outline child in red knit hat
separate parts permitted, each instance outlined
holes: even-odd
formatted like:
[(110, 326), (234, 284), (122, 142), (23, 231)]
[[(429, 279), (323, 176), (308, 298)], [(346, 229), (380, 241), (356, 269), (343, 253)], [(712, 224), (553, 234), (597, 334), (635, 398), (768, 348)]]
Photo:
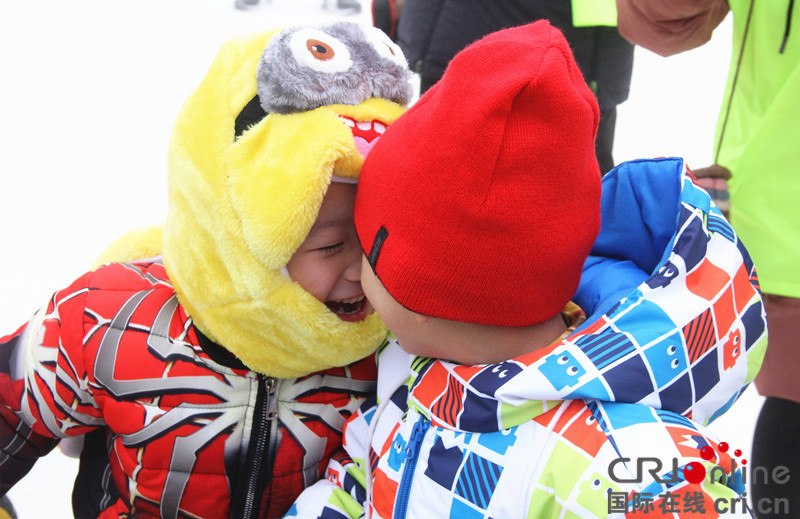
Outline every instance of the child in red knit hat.
[[(330, 462), (326, 479), (306, 490), (287, 515), (306, 517), (599, 517), (640, 512), (676, 517), (746, 515), (728, 450), (703, 426), (730, 406), (757, 369), (766, 342), (764, 315), (753, 264), (721, 213), (678, 158), (636, 161), (616, 168), (602, 180), (593, 150), (599, 112), (561, 33), (544, 21), (491, 34), (456, 55), (442, 79), (391, 127), (365, 162), (356, 200), (355, 225), (364, 254), (361, 284), (371, 303), (392, 332), (379, 351), (377, 396), (365, 403), (346, 425), (344, 452)], [(651, 472), (636, 471), (642, 458), (659, 463)]]

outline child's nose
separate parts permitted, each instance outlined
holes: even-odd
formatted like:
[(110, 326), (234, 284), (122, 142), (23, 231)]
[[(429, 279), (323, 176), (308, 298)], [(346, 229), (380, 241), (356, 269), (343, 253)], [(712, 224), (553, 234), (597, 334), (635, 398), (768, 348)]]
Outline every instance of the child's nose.
[(349, 281), (360, 283), (362, 262), (361, 258), (362, 254), (360, 247), (351, 247), (348, 253), (348, 263), (343, 276)]

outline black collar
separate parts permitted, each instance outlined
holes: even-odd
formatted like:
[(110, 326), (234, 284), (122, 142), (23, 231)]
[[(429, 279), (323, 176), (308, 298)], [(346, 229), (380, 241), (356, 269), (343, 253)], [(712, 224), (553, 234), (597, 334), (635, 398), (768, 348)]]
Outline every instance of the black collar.
[(206, 336), (194, 325), (194, 329), (197, 336), (200, 347), (212, 360), (224, 366), (234, 369), (239, 369), (248, 370), (250, 369), (229, 351), (222, 346), (216, 343)]

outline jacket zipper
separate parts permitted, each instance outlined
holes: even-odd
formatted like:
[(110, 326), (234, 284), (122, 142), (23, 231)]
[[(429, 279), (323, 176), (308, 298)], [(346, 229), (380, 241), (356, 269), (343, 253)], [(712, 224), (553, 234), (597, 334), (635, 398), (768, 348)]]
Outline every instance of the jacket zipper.
[(236, 506), (242, 510), (232, 514), (232, 517), (244, 519), (258, 519), (260, 510), (259, 506), (266, 487), (271, 477), (278, 437), (277, 433), (274, 429), (277, 425), (277, 418), (276, 379), (258, 375), (258, 390), (253, 420), (253, 428), (246, 458), (244, 477), (246, 481), (243, 491), (238, 492), (239, 500), (243, 504)]
[(424, 415), (417, 421), (414, 426), (406, 448), (406, 459), (405, 466), (395, 501), (395, 506), (394, 519), (404, 519), (407, 514), (408, 503), (411, 486), (416, 466), (419, 456), (419, 448), (430, 426), (430, 422)]
[(714, 163), (719, 163), (719, 159), (723, 141), (731, 109), (733, 97), (736, 89), (739, 73), (741, 66), (753, 14), (755, 0), (751, 0), (747, 16), (743, 33), (741, 46), (734, 75), (732, 80), (730, 93), (728, 99), (724, 118), (721, 126), (720, 133), (715, 146), (715, 150)]
[(785, 28), (784, 34), (779, 52), (781, 54), (783, 54), (787, 43), (790, 32), (791, 26), (791, 21), (794, 4), (794, 0), (790, 0), (789, 2)]

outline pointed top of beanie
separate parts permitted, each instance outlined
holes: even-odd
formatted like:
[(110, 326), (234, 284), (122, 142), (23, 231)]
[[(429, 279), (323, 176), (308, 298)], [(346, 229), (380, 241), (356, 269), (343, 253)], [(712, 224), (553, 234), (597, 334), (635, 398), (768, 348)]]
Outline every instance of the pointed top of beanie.
[(355, 211), (356, 225), (361, 245), (379, 279), (398, 302), (417, 313), (451, 320), (503, 326), (525, 326), (542, 322), (557, 314), (575, 293), (584, 262), (600, 228), (600, 174), (594, 151), (599, 110), (562, 34), (545, 21), (492, 33), (455, 55), (443, 77), (411, 109), (390, 127), (369, 155), (362, 170)]

